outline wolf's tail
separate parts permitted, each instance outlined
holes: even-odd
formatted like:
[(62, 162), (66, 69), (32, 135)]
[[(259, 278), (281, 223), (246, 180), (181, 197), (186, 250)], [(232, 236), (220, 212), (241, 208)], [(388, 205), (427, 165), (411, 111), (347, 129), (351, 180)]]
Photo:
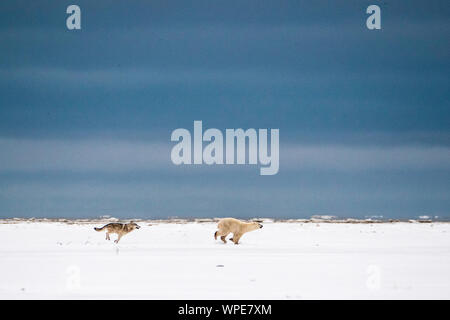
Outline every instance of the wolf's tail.
[(101, 228), (94, 227), (94, 231), (95, 230), (99, 232), (103, 230), (104, 230), (105, 226)]

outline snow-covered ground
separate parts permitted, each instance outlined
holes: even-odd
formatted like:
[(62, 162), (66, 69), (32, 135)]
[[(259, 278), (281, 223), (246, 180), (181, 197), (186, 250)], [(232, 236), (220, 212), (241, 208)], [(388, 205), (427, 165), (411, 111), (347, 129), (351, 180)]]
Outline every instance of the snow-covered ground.
[(216, 223), (161, 223), (150, 226), (141, 222), (142, 228), (124, 236), (118, 245), (104, 239), (105, 234), (93, 231), (93, 224), (35, 223), (22, 222), (15, 224), (0, 224), (0, 299), (78, 299), (129, 299), (350, 299), (394, 299), (425, 298), (450, 299), (450, 223), (393, 223), (371, 224), (301, 223), (264, 223), (265, 228), (243, 235), (240, 246), (213, 240)]

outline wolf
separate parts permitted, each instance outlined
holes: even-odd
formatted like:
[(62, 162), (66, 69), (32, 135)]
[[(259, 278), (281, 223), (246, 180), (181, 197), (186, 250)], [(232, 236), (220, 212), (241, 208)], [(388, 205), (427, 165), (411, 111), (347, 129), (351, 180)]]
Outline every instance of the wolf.
[(224, 218), (219, 221), (218, 226), (218, 231), (215, 232), (214, 237), (217, 240), (218, 235), (224, 243), (227, 243), (226, 237), (229, 233), (233, 233), (233, 238), (229, 239), (235, 243), (233, 244), (238, 244), (240, 239), (244, 233), (259, 229), (263, 227), (263, 225), (257, 222), (245, 222), (232, 218)]
[(131, 222), (126, 224), (118, 223), (111, 223), (107, 224), (101, 228), (94, 227), (94, 231), (95, 230), (99, 232), (102, 231), (106, 229), (106, 240), (110, 240), (109, 234), (114, 233), (118, 235), (118, 238), (113, 242), (118, 243), (122, 236), (126, 234), (127, 234), (135, 229), (139, 229), (141, 227), (134, 222), (132, 220)]

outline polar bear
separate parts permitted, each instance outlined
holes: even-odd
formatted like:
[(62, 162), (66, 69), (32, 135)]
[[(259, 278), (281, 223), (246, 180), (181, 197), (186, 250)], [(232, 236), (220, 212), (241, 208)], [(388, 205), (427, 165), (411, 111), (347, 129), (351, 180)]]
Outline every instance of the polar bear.
[(217, 237), (220, 236), (222, 241), (227, 244), (226, 237), (229, 233), (233, 233), (233, 238), (229, 238), (237, 245), (240, 239), (244, 233), (262, 228), (263, 227), (260, 223), (256, 222), (245, 222), (232, 218), (224, 218), (219, 221), (218, 226), (219, 230), (215, 232), (214, 237), (217, 241)]

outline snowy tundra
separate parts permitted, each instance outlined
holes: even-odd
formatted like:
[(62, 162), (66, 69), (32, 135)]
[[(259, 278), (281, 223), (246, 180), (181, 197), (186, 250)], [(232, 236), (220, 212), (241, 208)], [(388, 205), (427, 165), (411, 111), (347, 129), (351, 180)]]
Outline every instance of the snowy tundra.
[(378, 223), (374, 224), (300, 223), (267, 222), (262, 229), (243, 235), (239, 245), (214, 240), (214, 234), (217, 229), (217, 223), (159, 223), (139, 222), (141, 228), (124, 236), (119, 244), (105, 240), (104, 234), (93, 231), (94, 224), (75, 224), (38, 222), (0, 223), (0, 299), (258, 299), (450, 299), (450, 223)]

